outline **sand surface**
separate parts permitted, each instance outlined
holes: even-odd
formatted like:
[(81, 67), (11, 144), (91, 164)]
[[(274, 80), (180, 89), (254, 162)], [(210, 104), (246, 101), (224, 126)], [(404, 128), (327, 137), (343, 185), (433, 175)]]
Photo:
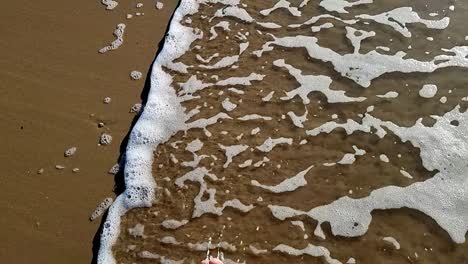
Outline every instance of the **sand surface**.
[[(106, 197), (114, 197), (114, 177), (106, 172), (118, 159), (121, 143), (128, 131), (135, 114), (129, 114), (130, 106), (139, 102), (146, 75), (176, 2), (168, 0), (162, 10), (156, 10), (153, 1), (142, 1), (145, 6), (137, 10), (135, 1), (122, 1), (114, 11), (106, 11), (99, 1), (28, 1), (20, 0), (3, 2), (0, 20), (0, 108), (0, 172), (0, 263), (90, 263), (92, 259), (92, 243), (101, 221), (89, 222), (88, 217), (99, 202)], [(112, 33), (118, 23), (126, 23), (125, 43), (117, 50), (102, 54), (97, 51), (114, 39)], [(109, 132), (115, 138), (110, 146), (97, 146), (101, 132)], [(133, 82), (128, 76), (133, 69), (143, 72), (143, 79)], [(65, 158), (62, 153), (73, 145), (79, 149), (73, 157)], [(144, 12), (145, 15), (126, 20), (126, 13)], [(108, 96), (112, 98), (111, 104), (103, 104), (102, 99)], [(56, 164), (67, 167), (62, 170), (55, 169)], [(98, 128), (99, 121), (106, 124), (104, 128)], [(45, 170), (42, 175), (36, 173), (41, 167)], [(80, 168), (79, 173), (73, 173), (72, 168)]]

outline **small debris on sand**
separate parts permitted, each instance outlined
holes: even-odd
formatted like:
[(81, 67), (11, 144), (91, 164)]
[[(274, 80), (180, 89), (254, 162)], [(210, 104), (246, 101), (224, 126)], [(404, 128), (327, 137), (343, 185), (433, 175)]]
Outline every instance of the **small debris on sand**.
[(99, 129), (100, 128), (104, 127), (105, 124), (103, 122), (99, 122), (98, 125)]
[(143, 3), (138, 3), (137, 2), (136, 7), (139, 8), (143, 7)]
[(132, 14), (127, 14), (126, 17), (126, 19), (130, 19), (134, 17), (133, 16)]
[(78, 168), (74, 168), (73, 167), (72, 172), (75, 173), (79, 172), (80, 169)]
[(110, 174), (115, 175), (119, 172), (120, 168), (120, 166), (117, 162), (116, 164), (114, 164), (108, 172)]
[(64, 156), (66, 157), (70, 157), (74, 155), (76, 153), (77, 149), (76, 147), (72, 147), (68, 149), (64, 152)]
[(142, 108), (142, 104), (141, 103), (137, 103), (131, 107), (130, 112), (131, 113), (138, 113), (136, 114), (140, 113), (140, 112)]
[(108, 134), (104, 133), (102, 134), (101, 135), (100, 140), (100, 144), (103, 145), (107, 145), (111, 144), (112, 140), (112, 136)]
[(45, 169), (41, 168), (37, 171), (37, 174), (43, 174), (44, 172), (44, 170)]
[(162, 2), (158, 1), (156, 3), (156, 7), (159, 11), (160, 10), (163, 8), (164, 4)]
[(58, 170), (62, 170), (65, 169), (65, 166), (61, 165), (57, 165), (54, 167)]
[(97, 207), (91, 215), (90, 217), (90, 221), (93, 221), (99, 217), (112, 205), (113, 201), (113, 199), (109, 197), (107, 198), (105, 198)]
[(112, 101), (110, 97), (106, 97), (103, 99), (103, 103), (108, 104), (112, 102), (110, 101)]

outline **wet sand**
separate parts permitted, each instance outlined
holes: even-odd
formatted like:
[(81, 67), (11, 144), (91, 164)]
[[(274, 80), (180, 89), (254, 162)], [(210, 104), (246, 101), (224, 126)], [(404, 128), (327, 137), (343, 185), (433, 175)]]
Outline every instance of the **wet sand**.
[[(99, 1), (28, 1), (20, 0), (3, 2), (0, 26), (0, 95), (0, 169), (0, 238), (0, 263), (91, 263), (93, 239), (102, 220), (88, 221), (90, 214), (105, 197), (114, 197), (114, 177), (107, 172), (118, 159), (121, 145), (135, 115), (129, 113), (130, 106), (139, 102), (147, 72), (156, 53), (158, 44), (164, 33), (170, 16), (177, 1), (165, 1), (163, 10), (156, 10), (153, 1), (139, 1), (145, 4), (142, 8), (135, 8), (137, 1), (120, 1), (119, 6), (112, 11), (106, 11)], [(127, 25), (123, 44), (119, 49), (103, 54), (98, 53), (99, 49), (109, 44), (114, 38), (112, 33), (119, 22)], [(101, 132), (108, 132), (114, 137), (110, 146), (98, 146)], [(133, 69), (143, 72), (143, 78), (138, 81), (131, 80), (129, 74)], [(74, 156), (65, 159), (63, 152), (73, 145), (79, 149)], [(134, 17), (130, 20), (125, 19), (126, 13), (145, 12), (144, 16)], [(112, 98), (111, 104), (103, 104), (102, 99), (108, 96)], [(62, 170), (55, 169), (56, 164), (67, 167)], [(99, 121), (106, 124), (104, 128), (98, 128)], [(79, 173), (73, 173), (72, 168), (80, 168)], [(43, 174), (36, 174), (40, 168), (44, 169)]]

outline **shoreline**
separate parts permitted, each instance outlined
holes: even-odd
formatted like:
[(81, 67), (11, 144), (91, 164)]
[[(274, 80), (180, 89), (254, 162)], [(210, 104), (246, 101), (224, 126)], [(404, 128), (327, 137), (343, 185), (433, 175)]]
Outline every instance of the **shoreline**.
[[(9, 52), (0, 60), (2, 66), (0, 76), (6, 89), (0, 105), (2, 110), (2, 136), (6, 142), (1, 153), (3, 173), (0, 179), (2, 186), (0, 207), (4, 213), (0, 235), (5, 238), (0, 247), (1, 261), (8, 263), (88, 263), (92, 261), (93, 236), (99, 236), (98, 228), (102, 220), (89, 221), (90, 214), (105, 197), (113, 197), (114, 177), (107, 172), (117, 160), (134, 117), (129, 111), (134, 103), (139, 103), (145, 79), (134, 81), (130, 79), (130, 71), (137, 70), (146, 73), (154, 58), (158, 44), (164, 35), (168, 21), (175, 4), (168, 1), (159, 11), (148, 0), (141, 9), (146, 15), (127, 20), (124, 15), (137, 12), (137, 8), (131, 3), (122, 3), (110, 12), (99, 1), (91, 3), (76, 3), (72, 6), (59, 1), (31, 4), (24, 1), (16, 1), (7, 3), (6, 9), (11, 11), (3, 17), (2, 39), (0, 45)], [(117, 49), (100, 55), (97, 51), (114, 39), (113, 32), (117, 23), (127, 24), (123, 45)], [(112, 134), (113, 142), (108, 146), (98, 146), (100, 135), (103, 131)], [(75, 155), (65, 158), (63, 152), (74, 145), (78, 149)], [(104, 104), (102, 100), (109, 95), (112, 103)], [(97, 126), (98, 122), (106, 123), (104, 129)], [(65, 166), (63, 170), (55, 169), (56, 165)], [(80, 168), (79, 172), (73, 173), (72, 168)], [(36, 174), (43, 167), (44, 173)]]

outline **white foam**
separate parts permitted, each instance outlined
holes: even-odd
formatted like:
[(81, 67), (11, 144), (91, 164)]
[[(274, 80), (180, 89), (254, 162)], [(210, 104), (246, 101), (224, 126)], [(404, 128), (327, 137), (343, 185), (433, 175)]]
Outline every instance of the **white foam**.
[(229, 112), (234, 110), (237, 106), (237, 104), (231, 102), (229, 98), (225, 98), (227, 99), (223, 100), (222, 105), (225, 110)]
[(440, 98), (439, 101), (443, 104), (445, 104), (447, 101), (447, 97), (444, 96)]
[(131, 71), (130, 75), (131, 79), (136, 80), (137, 80), (141, 79), (143, 75), (142, 74), (140, 71), (133, 70), (135, 71)]
[(247, 160), (243, 162), (243, 163), (239, 165), (239, 168), (245, 168), (252, 165), (253, 161), (250, 159)]
[(120, 229), (120, 217), (133, 207), (150, 207), (154, 201), (156, 184), (152, 175), (153, 150), (161, 143), (166, 141), (179, 130), (183, 130), (184, 124), (188, 117), (184, 113), (183, 109), (172, 85), (172, 77), (163, 70), (163, 66), (175, 70), (184, 71), (184, 65), (172, 62), (188, 51), (192, 42), (201, 36), (188, 27), (183, 26), (181, 22), (185, 16), (195, 13), (198, 9), (200, 2), (191, 0), (183, 0), (174, 13), (164, 45), (153, 64), (151, 75), (151, 86), (145, 108), (130, 134), (125, 156), (124, 178), (126, 190), (118, 196), (110, 208), (101, 234), (100, 245), (98, 256), (98, 263), (115, 264), (116, 261), (112, 253), (112, 247), (117, 240)]
[(314, 167), (313, 165), (300, 172), (294, 176), (283, 181), (277, 185), (273, 186), (269, 186), (260, 184), (258, 181), (254, 180), (251, 181), (251, 184), (257, 187), (259, 187), (270, 191), (274, 193), (281, 193), (294, 191), (301, 187), (307, 185), (307, 181), (305, 179), (305, 175)]
[(64, 152), (64, 156), (66, 157), (70, 157), (74, 155), (76, 153), (77, 149), (76, 147), (72, 147), (68, 149)]
[(305, 227), (303, 221), (297, 220), (295, 221), (291, 221), (291, 224), (295, 226), (298, 226), (304, 233), (305, 231)]
[(399, 95), (399, 93), (394, 91), (390, 91), (382, 95), (376, 95), (377, 97), (382, 98), (390, 99), (397, 98)]
[(111, 50), (113, 50), (117, 49), (122, 45), (124, 40), (123, 37), (125, 31), (126, 25), (122, 23), (121, 23), (117, 25), (115, 30), (113, 33), (116, 38), (114, 41), (112, 41), (110, 45), (104, 47), (99, 50), (99, 53), (105, 53)]
[(156, 9), (160, 10), (164, 7), (164, 3), (160, 1), (157, 1), (156, 4)]
[(259, 133), (260, 132), (260, 128), (258, 127), (255, 128), (251, 130), (251, 135), (255, 135)]
[(264, 15), (262, 16), (266, 16), (270, 15), (270, 13), (276, 10), (281, 8), (283, 9), (287, 9), (291, 15), (296, 16), (301, 16), (301, 11), (299, 11), (297, 7), (291, 7), (291, 3), (289, 1), (285, 0), (280, 0), (276, 2), (276, 3), (273, 7), (266, 9), (260, 11), (260, 14)]
[(354, 52), (355, 54), (359, 53), (361, 45), (361, 42), (366, 39), (372, 37), (373, 37), (377, 34), (373, 31), (370, 31), (370, 32), (362, 30), (358, 30), (352, 27), (348, 26), (346, 26), (346, 30), (347, 32), (346, 36), (351, 42), (351, 43), (354, 48)]
[(389, 163), (390, 162), (388, 157), (384, 154), (381, 154), (379, 157), (379, 158), (382, 162)]
[(424, 98), (431, 98), (435, 96), (437, 92), (437, 86), (433, 84), (425, 84), (419, 91), (419, 95)]
[(216, 39), (218, 35), (216, 31), (216, 28), (220, 28), (224, 30), (225, 31), (230, 31), (230, 27), (229, 29), (230, 23), (227, 21), (222, 21), (218, 23), (210, 28), (210, 33), (211, 35), (209, 39), (210, 40)]
[(411, 174), (404, 170), (400, 170), (400, 173), (405, 177), (411, 179), (413, 179), (413, 175), (412, 177)]
[(332, 258), (328, 249), (322, 246), (315, 246), (311, 244), (310, 244), (305, 248), (300, 250), (289, 246), (288, 245), (280, 244), (273, 249), (273, 251), (276, 251), (294, 256), (309, 255), (315, 257), (323, 257), (325, 261), (329, 264), (342, 264), (339, 260)]
[(255, 163), (254, 162), (254, 167), (259, 168), (257, 167), (264, 166), (265, 166), (266, 163), (270, 161), (270, 159), (266, 157), (263, 157), (263, 159)]
[(398, 241), (395, 238), (391, 237), (386, 237), (382, 238), (382, 240), (391, 244), (395, 247), (395, 249), (399, 250), (400, 249), (400, 245)]
[(107, 145), (111, 144), (112, 140), (112, 136), (106, 133), (102, 133), (104, 134), (101, 134), (100, 139), (100, 144), (103, 145)]
[(248, 12), (244, 9), (237, 6), (228, 6), (224, 8), (217, 10), (215, 14), (214, 13), (214, 17), (234, 17), (243, 21), (246, 22), (250, 23), (254, 21), (254, 20)]
[[(269, 206), (275, 216), (273, 210), (280, 211), (279, 216), (283, 218), (297, 215), (306, 214), (320, 223), (329, 221), (333, 235), (353, 237), (363, 235), (367, 230), (372, 219), (371, 212), (377, 209), (382, 210), (406, 207), (420, 211), (435, 220), (450, 236), (455, 243), (465, 243), (465, 235), (468, 230), (468, 209), (466, 205), (468, 194), (468, 187), (466, 183), (467, 163), (465, 158), (468, 153), (468, 114), (459, 112), (460, 107), (458, 106), (441, 117), (433, 116), (437, 121), (432, 127), (423, 126), (421, 118), (413, 127), (400, 127), (389, 121), (381, 121), (366, 114), (363, 119), (363, 124), (354, 127), (351, 133), (366, 127), (380, 129), (384, 126), (391, 131), (404, 142), (409, 141), (416, 147), (420, 149), (420, 153), (423, 165), (428, 171), (439, 170), (432, 178), (422, 182), (417, 182), (406, 187), (388, 186), (372, 191), (369, 196), (358, 199), (353, 199), (345, 196), (327, 205), (316, 207), (306, 213), (289, 208), (285, 209), (281, 207)], [(453, 126), (449, 123), (453, 120), (459, 121), (459, 126)], [(378, 136), (383, 137), (387, 133), (382, 133)]]
[(272, 120), (272, 118), (267, 116), (264, 116), (256, 114), (248, 114), (250, 115), (246, 115), (238, 118), (238, 120), (244, 121), (253, 120), (262, 119), (266, 121)]
[(302, 75), (302, 71), (290, 65), (285, 63), (284, 59), (274, 60), (273, 64), (278, 67), (282, 67), (287, 69), (290, 75), (291, 75), (302, 85), (286, 93), (286, 96), (279, 98), (282, 100), (290, 100), (296, 96), (300, 97), (305, 105), (309, 104), (310, 100), (308, 97), (309, 93), (316, 91), (320, 92), (326, 96), (329, 103), (348, 102), (359, 102), (365, 100), (365, 97), (354, 98), (346, 96), (344, 91), (331, 90), (330, 87), (332, 80), (330, 77), (322, 75)]
[(328, 22), (321, 25), (317, 26), (312, 26), (311, 28), (312, 32), (316, 33), (321, 31), (323, 29), (327, 29), (332, 28), (335, 26), (332, 23)]
[(116, 164), (114, 164), (108, 172), (109, 174), (116, 175), (120, 170), (120, 166), (117, 162)]
[(145, 238), (146, 236), (144, 234), (144, 225), (137, 223), (133, 228), (129, 228), (128, 231), (128, 233), (132, 236), (136, 238), (138, 237)]
[(118, 3), (117, 1), (109, 0), (102, 0), (101, 3), (106, 6), (107, 11), (108, 10), (111, 10), (115, 8), (116, 6), (117, 8)]
[(303, 128), (305, 128), (304, 127), (303, 123), (308, 120), (307, 117), (308, 113), (308, 109), (306, 107), (305, 109), (305, 113), (301, 116), (297, 116), (294, 112), (290, 111), (287, 114), (291, 119), (293, 123), (296, 127)]
[(181, 243), (177, 241), (174, 237), (170, 236), (166, 236), (158, 240), (162, 243), (165, 244), (173, 245), (177, 245), (181, 244)]
[(271, 91), (271, 92), (267, 94), (267, 95), (262, 98), (262, 101), (265, 102), (269, 102), (272, 98), (275, 92), (276, 91)]
[[(197, 54), (196, 55), (196, 59), (203, 63), (208, 63), (213, 59), (219, 56), (219, 53), (216, 53), (212, 55), (206, 59), (204, 59), (201, 55)], [(196, 76), (192, 76), (192, 78), (195, 77), (196, 79)]]
[(320, 15), (314, 16), (313, 17), (306, 21), (300, 24), (291, 24), (287, 26), (291, 28), (297, 28), (306, 25), (310, 25), (314, 24), (320, 20), (321, 19), (334, 19), (343, 23), (351, 25), (357, 23), (358, 20), (351, 19), (349, 20), (344, 20), (339, 17), (334, 16), (329, 14), (324, 14)]
[(354, 148), (355, 152), (353, 155), (352, 153), (348, 153), (343, 156), (341, 160), (337, 161), (338, 164), (346, 165), (350, 165), (354, 163), (356, 160), (356, 156), (361, 156), (367, 153), (366, 152), (366, 151), (362, 149), (359, 149), (357, 146), (353, 145), (353, 150)]
[(450, 20), (448, 17), (438, 20), (428, 20), (420, 18), (418, 14), (413, 11), (411, 7), (401, 7), (390, 11), (376, 15), (370, 15), (364, 14), (356, 16), (357, 18), (373, 20), (378, 23), (388, 25), (406, 37), (411, 37), (411, 33), (407, 27), (407, 24), (416, 23), (420, 23), (424, 24), (427, 28), (436, 29), (445, 29), (449, 24)]
[(141, 112), (142, 108), (142, 104), (141, 103), (137, 103), (135, 104), (131, 107), (129, 112), (131, 113), (135, 113), (139, 114)]
[(113, 199), (109, 197), (107, 198), (105, 198), (97, 207), (93, 212), (90, 217), (90, 220), (93, 221), (100, 217), (112, 204), (113, 203)]
[(259, 25), (265, 28), (270, 29), (277, 29), (282, 27), (282, 26), (276, 23), (272, 22), (255, 22)]
[(240, 154), (249, 148), (249, 146), (247, 145), (238, 145), (224, 146), (220, 144), (217, 145), (221, 148), (221, 149), (225, 151), (226, 158), (226, 162), (224, 163), (223, 168), (227, 168), (232, 161), (234, 157)]
[[(437, 56), (431, 61), (420, 61), (413, 59), (405, 59), (406, 52), (400, 51), (393, 55), (381, 54), (374, 50), (364, 54), (356, 53), (346, 54), (342, 55), (328, 48), (322, 47), (317, 43), (318, 39), (313, 37), (298, 35), (299, 36), (275, 38), (271, 41), (267, 42), (263, 45), (261, 50), (254, 51), (253, 54), (261, 57), (263, 53), (274, 49), (274, 45), (291, 48), (305, 48), (310, 57), (325, 62), (330, 62), (334, 67), (335, 71), (339, 72), (342, 76), (351, 79), (363, 87), (369, 87), (372, 80), (386, 73), (399, 72), (405, 73), (418, 72), (424, 72), (429, 73), (441, 68), (452, 67), (468, 67), (468, 60), (466, 57), (468, 54), (468, 46), (460, 46), (449, 49), (442, 49), (443, 51), (452, 53), (454, 55), (441, 55)], [(280, 60), (277, 62), (281, 65), (284, 60)]]
[(164, 220), (161, 224), (164, 228), (169, 229), (177, 229), (187, 224), (189, 221), (185, 219), (180, 221), (178, 220), (172, 219), (168, 219), (170, 220)]
[(263, 254), (269, 253), (268, 252), (268, 250), (264, 249), (260, 249), (252, 245), (249, 245), (249, 249), (252, 253), (253, 254), (256, 256)]
[(292, 138), (283, 138), (285, 137), (278, 138), (272, 139), (274, 138), (268, 137), (262, 144), (262, 145), (255, 147), (259, 150), (263, 152), (269, 152), (275, 147), (278, 145), (282, 144), (286, 144), (291, 145), (293, 141)]
[(349, 2), (345, 0), (323, 0), (320, 2), (320, 6), (324, 8), (328, 11), (333, 12), (344, 13), (348, 13), (348, 11), (344, 8), (352, 7), (356, 5), (369, 4), (373, 3), (373, 0), (361, 0)]
[(234, 88), (230, 87), (232, 88), (228, 88), (228, 90), (234, 93), (239, 94), (245, 94), (245, 92), (241, 90)]

